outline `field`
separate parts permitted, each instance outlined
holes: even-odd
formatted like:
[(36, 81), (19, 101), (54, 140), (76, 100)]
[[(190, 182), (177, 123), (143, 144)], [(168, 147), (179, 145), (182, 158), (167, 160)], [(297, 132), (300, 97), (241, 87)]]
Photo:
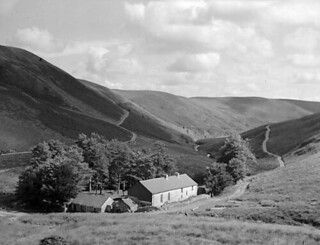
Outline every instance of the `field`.
[(222, 217), (230, 219), (250, 220), (259, 221), (267, 223), (272, 223), (296, 225), (308, 225), (320, 228), (320, 182), (319, 178), (320, 170), (319, 153), (316, 154), (309, 154), (301, 156), (290, 156), (285, 159), (286, 165), (285, 167), (262, 173), (253, 177), (248, 189), (243, 196), (228, 204), (221, 204), (227, 208), (219, 210), (215, 209), (205, 212), (198, 213), (198, 215), (206, 215), (216, 217)]
[(235, 221), (228, 221), (214, 218), (164, 214), (119, 214), (115, 215), (103, 214), (58, 214), (42, 215), (38, 214), (22, 216), (18, 214), (11, 216), (2, 217), (0, 221), (1, 239), (1, 244), (6, 245), (22, 244), (25, 245), (36, 245), (42, 238), (53, 235), (58, 235), (64, 237), (73, 245), (115, 244), (304, 244), (316, 244), (320, 242), (320, 232), (316, 230), (300, 227), (261, 224)]

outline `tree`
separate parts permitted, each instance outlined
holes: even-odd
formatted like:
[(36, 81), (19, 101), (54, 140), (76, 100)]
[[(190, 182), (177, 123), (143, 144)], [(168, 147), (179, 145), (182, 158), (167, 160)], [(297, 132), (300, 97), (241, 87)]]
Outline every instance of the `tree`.
[(63, 143), (58, 140), (51, 140), (47, 142), (40, 143), (33, 148), (32, 151), (32, 155), (31, 164), (33, 165), (37, 165), (41, 164), (45, 162), (49, 159), (53, 159), (57, 156), (59, 156), (63, 155), (66, 151), (67, 146)]
[[(32, 207), (36, 207), (49, 210), (54, 210), (61, 207), (72, 198), (75, 197), (80, 190), (80, 184), (88, 171), (87, 164), (83, 162), (82, 152), (78, 147), (74, 146), (69, 147), (59, 142), (52, 142), (51, 143), (45, 142), (36, 146), (33, 150), (32, 166), (28, 168), (20, 175), (16, 193), (19, 200)], [(50, 146), (60, 146), (51, 148)]]
[(226, 139), (225, 144), (221, 148), (218, 155), (217, 162), (226, 164), (226, 169), (228, 173), (232, 176), (234, 182), (244, 178), (246, 174), (247, 170), (247, 165), (251, 163), (255, 163), (256, 159), (250, 150), (249, 145), (247, 141), (242, 139), (240, 135), (232, 135)]
[(108, 157), (110, 165), (109, 166), (109, 171), (110, 181), (111, 185), (115, 186), (119, 192), (122, 181), (126, 180), (126, 179), (130, 173), (131, 172), (133, 172), (132, 168), (132, 164), (134, 159), (134, 153), (128, 145), (127, 143), (118, 141), (119, 140), (113, 140), (107, 145), (108, 151)]
[(209, 167), (207, 169), (207, 175), (205, 179), (206, 186), (209, 188), (211, 196), (220, 194), (224, 188), (231, 184), (232, 182), (232, 176), (228, 173), (226, 169), (227, 165), (222, 163), (214, 163)]
[(80, 134), (77, 141), (76, 140), (76, 145), (82, 149), (82, 154), (85, 162), (88, 163), (89, 168), (92, 169), (92, 187), (96, 190), (100, 190), (108, 185), (109, 177), (109, 167), (110, 163), (109, 158), (109, 153), (108, 146), (109, 142), (101, 136), (93, 132), (90, 136), (84, 134)]
[(170, 175), (174, 174), (176, 171), (176, 164), (175, 160), (171, 157), (169, 155), (167, 151), (166, 145), (160, 142), (156, 142), (154, 145), (154, 149), (152, 154), (150, 156), (156, 169), (156, 172), (154, 177), (160, 177), (167, 174)]

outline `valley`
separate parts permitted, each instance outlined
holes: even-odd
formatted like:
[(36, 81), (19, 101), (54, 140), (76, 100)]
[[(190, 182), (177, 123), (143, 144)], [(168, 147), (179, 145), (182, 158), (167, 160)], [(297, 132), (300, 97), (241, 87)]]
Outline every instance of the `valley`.
[[(0, 228), (6, 244), (34, 244), (44, 237), (51, 235), (60, 235), (74, 241), (74, 244), (95, 244), (108, 238), (108, 242), (137, 244), (146, 243), (197, 243), (210, 244), (214, 243), (263, 244), (267, 241), (288, 244), (295, 242), (304, 242), (308, 244), (316, 244), (320, 242), (319, 183), (320, 165), (318, 160), (320, 156), (320, 102), (260, 98), (256, 97), (231, 97), (215, 98), (197, 97), (189, 98), (156, 91), (135, 91), (113, 90), (88, 81), (77, 79), (33, 54), (21, 49), (0, 46), (0, 150), (5, 151), (14, 150), (18, 152), (0, 155), (0, 207), (5, 210), (0, 212)], [(89, 134), (94, 131), (109, 140), (116, 139), (130, 144), (137, 149), (150, 146), (157, 141), (164, 143), (167, 147), (170, 155), (176, 160), (178, 171), (189, 175), (202, 186), (207, 167), (213, 162), (216, 154), (224, 143), (225, 137), (231, 133), (241, 133), (242, 138), (247, 139), (250, 146), (258, 161), (256, 165), (248, 166), (249, 176), (235, 185), (227, 187), (220, 196), (211, 198), (207, 195), (193, 201), (189, 200), (155, 212), (124, 214), (67, 214), (55, 213), (47, 214), (15, 212), (12, 200), (19, 176), (28, 164), (30, 157), (30, 150), (35, 144), (51, 139), (57, 139), (67, 144), (72, 144), (81, 132)]]

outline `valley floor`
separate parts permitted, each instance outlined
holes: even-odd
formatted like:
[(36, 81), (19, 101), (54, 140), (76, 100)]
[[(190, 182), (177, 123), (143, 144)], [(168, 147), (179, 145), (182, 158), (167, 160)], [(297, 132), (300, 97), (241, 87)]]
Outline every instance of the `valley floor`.
[(15, 245), (13, 244), (33, 245), (37, 244), (42, 238), (54, 235), (62, 236), (73, 244), (91, 245), (96, 244), (318, 244), (320, 241), (320, 231), (315, 229), (282, 225), (261, 224), (235, 221), (228, 221), (221, 219), (206, 217), (198, 217), (173, 214), (167, 214), (155, 215), (149, 213), (145, 214), (58, 214), (42, 215), (38, 214), (12, 218), (6, 217), (0, 219), (1, 238), (0, 243), (4, 245)]

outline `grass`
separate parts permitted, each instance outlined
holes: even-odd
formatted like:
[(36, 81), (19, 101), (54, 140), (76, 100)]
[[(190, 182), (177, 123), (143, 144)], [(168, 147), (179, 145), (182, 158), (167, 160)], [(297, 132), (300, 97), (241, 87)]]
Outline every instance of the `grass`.
[[(245, 194), (238, 200), (237, 205), (233, 205), (229, 208), (199, 213), (198, 215), (207, 215), (215, 217), (222, 217), (231, 219), (250, 220), (272, 223), (298, 225), (306, 224), (320, 228), (320, 182), (319, 178), (320, 170), (320, 165), (319, 161), (320, 153), (297, 156), (290, 156), (285, 159), (286, 165), (284, 168), (278, 168), (274, 170), (262, 173), (254, 177)], [(267, 205), (262, 204), (267, 202)]]
[(31, 152), (25, 152), (23, 153), (17, 153), (0, 155), (0, 170), (3, 169), (11, 168), (16, 167), (24, 166), (28, 165), (31, 157)]
[(105, 214), (58, 214), (42, 215), (36, 214), (13, 218), (3, 218), (0, 220), (1, 240), (1, 244), (16, 244), (33, 245), (38, 243), (42, 238), (53, 235), (58, 235), (64, 237), (72, 244), (90, 245), (97, 244), (303, 244), (316, 244), (320, 242), (320, 232), (302, 227), (292, 227), (286, 226), (268, 225), (235, 221), (227, 221), (219, 219), (204, 217), (196, 217), (180, 215), (156, 214), (119, 214), (115, 215)]

